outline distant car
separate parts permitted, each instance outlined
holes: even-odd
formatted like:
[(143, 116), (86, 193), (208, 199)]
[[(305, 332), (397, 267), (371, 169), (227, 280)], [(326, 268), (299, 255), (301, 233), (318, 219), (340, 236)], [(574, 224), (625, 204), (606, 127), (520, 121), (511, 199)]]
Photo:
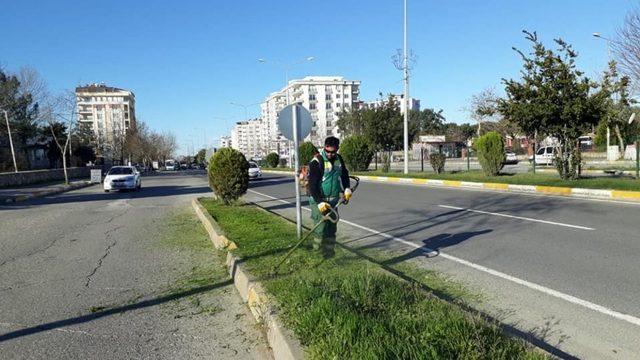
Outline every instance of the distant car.
[(186, 170), (188, 169), (188, 165), (185, 163), (181, 163), (180, 165), (180, 169), (182, 170)]
[[(538, 149), (535, 155), (535, 160), (536, 164), (552, 165), (555, 158), (557, 154), (557, 148), (552, 146), (546, 146)], [(530, 156), (529, 159), (530, 162), (533, 162), (534, 156)]]
[(506, 152), (505, 154), (505, 158), (504, 165), (515, 165), (519, 163), (517, 156), (514, 152)]
[(103, 188), (106, 193), (113, 190), (139, 190), (141, 187), (141, 176), (134, 166), (114, 166), (109, 171), (104, 179)]
[(249, 179), (258, 179), (262, 177), (262, 173), (260, 167), (254, 162), (249, 162), (249, 171), (248, 169), (249, 175)]

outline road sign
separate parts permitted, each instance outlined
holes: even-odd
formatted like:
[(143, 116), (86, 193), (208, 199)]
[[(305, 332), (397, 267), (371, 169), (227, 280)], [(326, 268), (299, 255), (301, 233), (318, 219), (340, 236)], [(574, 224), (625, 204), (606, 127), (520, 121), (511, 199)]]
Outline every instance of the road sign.
[(303, 139), (309, 135), (313, 124), (310, 112), (299, 104), (291, 104), (281, 110), (278, 116), (277, 123), (279, 129), (281, 133), (285, 138), (293, 141), (295, 181), (296, 207), (296, 214), (297, 232), (298, 238), (301, 238), (302, 221), (301, 218), (301, 201), (299, 175), (299, 140)]
[(289, 140), (294, 140), (293, 107), (297, 108), (297, 116), (298, 139), (300, 140), (306, 138), (310, 133), (313, 125), (313, 121), (309, 111), (301, 105), (297, 104), (291, 104), (282, 109), (278, 115), (277, 124), (282, 135)]
[(90, 179), (91, 183), (101, 183), (102, 181), (102, 170), (100, 169), (91, 169), (90, 172)]

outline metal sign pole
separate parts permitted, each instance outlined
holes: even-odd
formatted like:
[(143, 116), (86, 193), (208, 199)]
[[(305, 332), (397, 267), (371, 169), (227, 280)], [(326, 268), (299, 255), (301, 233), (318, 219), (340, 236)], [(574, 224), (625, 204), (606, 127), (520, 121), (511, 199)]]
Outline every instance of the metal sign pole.
[(296, 220), (297, 236), (299, 240), (302, 234), (301, 205), (300, 187), (299, 170), (299, 137), (297, 109), (297, 104), (292, 107), (293, 134), (294, 158), (295, 189), (296, 201)]

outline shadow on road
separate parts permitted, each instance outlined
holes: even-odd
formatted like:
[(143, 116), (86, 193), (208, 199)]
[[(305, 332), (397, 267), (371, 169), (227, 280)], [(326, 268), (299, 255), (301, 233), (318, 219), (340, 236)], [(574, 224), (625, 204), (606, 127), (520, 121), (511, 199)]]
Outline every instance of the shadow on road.
[(0, 343), (6, 341), (17, 338), (27, 336), (76, 324), (84, 323), (108, 316), (119, 314), (138, 309), (154, 306), (212, 290), (232, 284), (234, 282), (230, 279), (223, 282), (202, 286), (185, 291), (169, 295), (159, 297), (119, 307), (112, 308), (85, 315), (47, 323), (14, 331), (0, 335)]

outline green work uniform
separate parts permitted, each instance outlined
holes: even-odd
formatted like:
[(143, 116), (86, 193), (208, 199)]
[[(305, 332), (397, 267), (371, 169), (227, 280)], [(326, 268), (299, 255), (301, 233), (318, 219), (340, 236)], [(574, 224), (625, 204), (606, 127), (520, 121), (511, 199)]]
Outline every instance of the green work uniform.
[[(341, 188), (341, 176), (343, 169), (343, 165), (340, 157), (336, 157), (333, 164), (327, 159), (324, 149), (319, 156), (314, 157), (312, 161), (323, 162), (324, 173), (322, 178), (321, 187), (323, 196), (322, 201), (329, 203), (334, 209), (340, 200)], [(330, 221), (325, 221), (316, 228), (315, 233), (314, 249), (320, 249), (324, 257), (330, 257), (334, 255), (334, 250), (336, 239), (337, 224)], [(318, 203), (310, 196), (309, 201), (312, 212), (311, 217), (315, 224), (322, 221), (323, 217), (318, 208)]]

